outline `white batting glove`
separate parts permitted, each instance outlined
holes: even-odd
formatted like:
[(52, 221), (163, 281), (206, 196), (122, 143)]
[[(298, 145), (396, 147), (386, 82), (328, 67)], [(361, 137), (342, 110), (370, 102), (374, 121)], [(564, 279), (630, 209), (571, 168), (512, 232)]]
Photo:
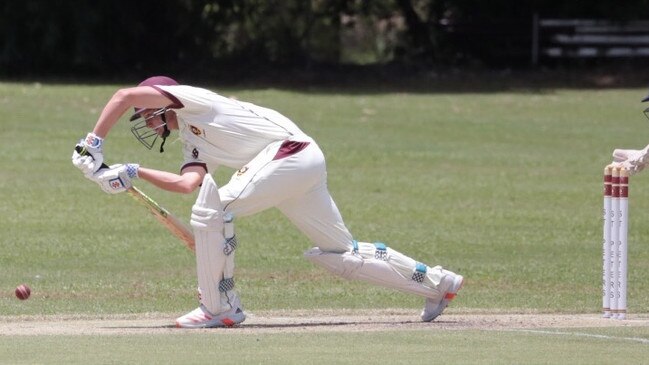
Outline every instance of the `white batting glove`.
[(112, 165), (108, 168), (103, 168), (93, 175), (93, 179), (98, 183), (103, 191), (110, 194), (115, 194), (123, 192), (132, 187), (132, 179), (138, 178), (138, 174), (139, 164), (115, 164), (117, 165)]
[(75, 156), (73, 152), (73, 164), (82, 171), (84, 175), (96, 173), (102, 166), (104, 160), (103, 151), (103, 138), (99, 137), (92, 132), (87, 134), (86, 138), (79, 141), (79, 142), (75, 147), (75, 152), (85, 158), (77, 158), (76, 164), (74, 160)]
[[(82, 155), (75, 149), (72, 155), (72, 162), (74, 166), (81, 170), (86, 178), (92, 181), (96, 182), (94, 175), (91, 164), (94, 165), (94, 163), (91, 156), (86, 156)], [(83, 149), (77, 144), (78, 149), (81, 150)]]

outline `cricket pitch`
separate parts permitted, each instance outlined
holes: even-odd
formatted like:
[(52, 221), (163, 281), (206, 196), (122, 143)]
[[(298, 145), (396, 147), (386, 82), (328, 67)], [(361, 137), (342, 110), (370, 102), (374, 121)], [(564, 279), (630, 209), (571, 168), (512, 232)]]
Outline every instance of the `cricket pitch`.
[(270, 311), (248, 312), (246, 322), (234, 328), (180, 329), (174, 327), (174, 318), (182, 314), (156, 313), (98, 316), (76, 315), (30, 316), (0, 316), (0, 335), (10, 336), (57, 335), (103, 335), (193, 333), (202, 331), (232, 333), (277, 333), (300, 332), (350, 332), (404, 330), (511, 330), (598, 327), (649, 327), (649, 315), (631, 315), (625, 320), (602, 319), (601, 314), (481, 314), (452, 312), (442, 315), (435, 322), (425, 323), (420, 321), (415, 310), (407, 309), (386, 309), (384, 310), (303, 310)]

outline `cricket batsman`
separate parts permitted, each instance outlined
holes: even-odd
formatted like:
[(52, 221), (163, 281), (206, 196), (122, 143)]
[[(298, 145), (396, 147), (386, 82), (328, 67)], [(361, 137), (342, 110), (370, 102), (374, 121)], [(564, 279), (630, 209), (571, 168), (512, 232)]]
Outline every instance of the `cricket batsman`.
[[(225, 97), (206, 89), (180, 84), (167, 76), (154, 76), (142, 81), (138, 86), (117, 90), (105, 106), (91, 132), (75, 146), (71, 162), (89, 179), (99, 184), (103, 191), (112, 194), (126, 191), (135, 179), (143, 179), (163, 190), (181, 193), (199, 192), (191, 214), (191, 224), (195, 236), (199, 307), (176, 319), (176, 327), (191, 328), (233, 326), (244, 321), (246, 317), (239, 297), (235, 289), (234, 268), (234, 252), (237, 247), (236, 239), (232, 235), (234, 221), (272, 207), (279, 209), (313, 244), (304, 254), (306, 259), (332, 273), (348, 279), (355, 279), (417, 295), (426, 299), (420, 318), (428, 323), (440, 315), (462, 286), (463, 277), (439, 266), (432, 267), (411, 258), (382, 243), (356, 241), (347, 228), (327, 188), (327, 174), (324, 156), (317, 143), (288, 118), (274, 110)], [(150, 150), (160, 140), (160, 153), (171, 131), (177, 131), (183, 146), (183, 160), (178, 173), (157, 170), (132, 163), (120, 164), (102, 168), (104, 157), (102, 148), (110, 131), (121, 116), (134, 107), (135, 112), (131, 117), (133, 135)], [(226, 185), (218, 188), (211, 175), (220, 164), (237, 170)]]

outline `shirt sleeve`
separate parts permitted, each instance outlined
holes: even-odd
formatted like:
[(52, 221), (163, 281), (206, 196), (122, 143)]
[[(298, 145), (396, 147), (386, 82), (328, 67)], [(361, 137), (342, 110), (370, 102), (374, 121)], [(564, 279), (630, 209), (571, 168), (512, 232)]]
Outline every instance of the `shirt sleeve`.
[(206, 172), (209, 172), (207, 163), (203, 160), (201, 158), (199, 150), (194, 146), (190, 144), (184, 144), (183, 149), (183, 155), (184, 159), (180, 169), (181, 173), (183, 169), (192, 166), (200, 166), (204, 168)]
[(159, 89), (166, 95), (174, 101), (173, 105), (170, 107), (174, 108), (174, 105), (179, 105), (185, 115), (200, 115), (210, 113), (213, 107), (214, 101), (214, 93), (204, 89), (185, 85), (175, 85), (173, 86), (158, 86)]

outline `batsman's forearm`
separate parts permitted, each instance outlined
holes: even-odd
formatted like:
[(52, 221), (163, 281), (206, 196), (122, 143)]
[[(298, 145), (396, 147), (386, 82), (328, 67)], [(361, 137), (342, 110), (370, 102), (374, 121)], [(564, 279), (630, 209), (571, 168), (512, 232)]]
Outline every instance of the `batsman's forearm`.
[(126, 88), (116, 91), (103, 110), (99, 118), (93, 131), (95, 134), (103, 138), (107, 135), (111, 128), (117, 123), (119, 119), (128, 109), (136, 106), (142, 108), (161, 108), (171, 105), (172, 101), (152, 87), (146, 86), (141, 87)]
[(200, 183), (199, 176), (193, 176), (199, 174), (187, 174), (179, 175), (174, 173), (158, 170), (148, 168), (140, 167), (138, 171), (138, 177), (149, 182), (157, 187), (168, 191), (180, 193), (192, 193), (199, 185)]
[(108, 102), (102, 111), (93, 130), (94, 134), (102, 138), (105, 138), (114, 125), (118, 122), (119, 118), (129, 109), (129, 105), (126, 101), (126, 98), (122, 90), (118, 90)]

